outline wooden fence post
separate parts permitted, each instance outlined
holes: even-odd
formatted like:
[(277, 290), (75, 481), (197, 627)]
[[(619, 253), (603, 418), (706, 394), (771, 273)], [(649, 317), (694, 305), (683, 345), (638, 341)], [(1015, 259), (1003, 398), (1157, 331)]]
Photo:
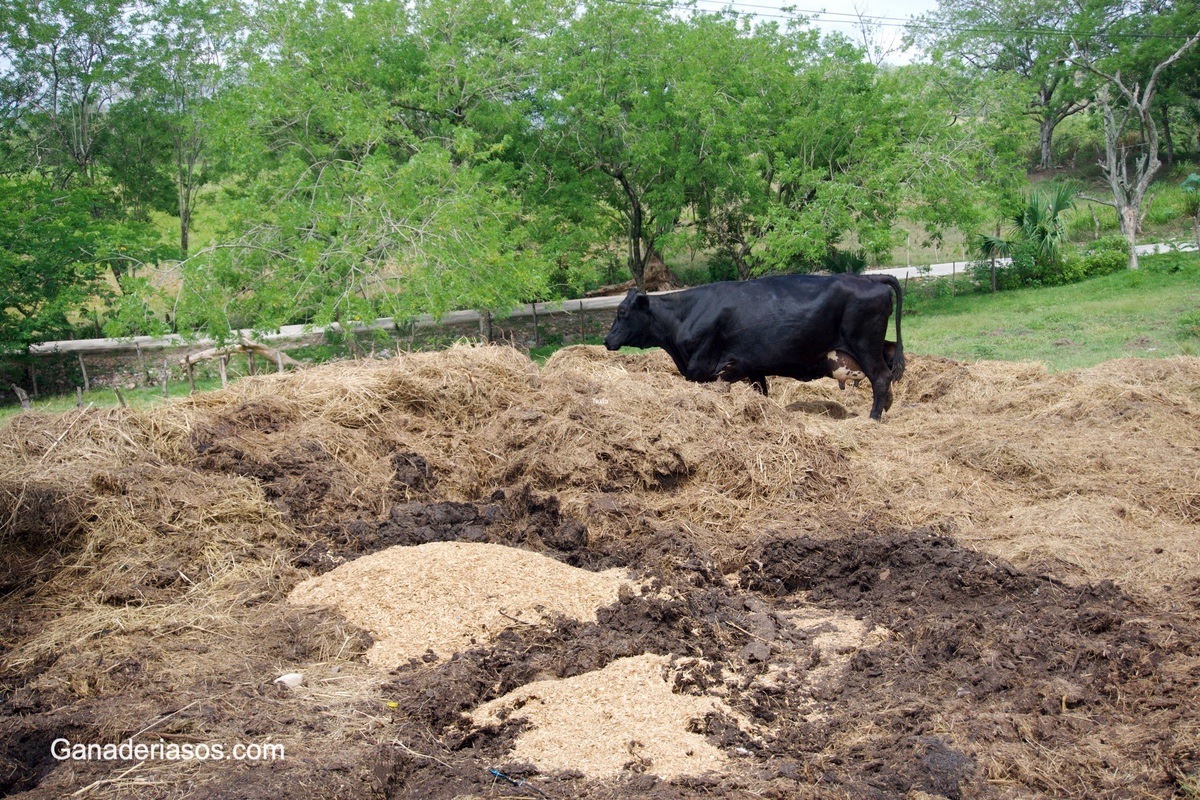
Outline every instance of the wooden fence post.
[(83, 391), (90, 392), (90, 384), (87, 371), (83, 360), (82, 353), (77, 352), (77, 356), (82, 375), (84, 385), (83, 387)]
[(146, 364), (142, 350), (139, 343), (135, 341), (135, 346), (140, 370), (141, 370), (145, 378), (147, 385), (151, 385), (153, 382)]
[(20, 402), (23, 411), (31, 411), (31, 406), (29, 396), (23, 389), (15, 384), (11, 384), (11, 388), (14, 390)]

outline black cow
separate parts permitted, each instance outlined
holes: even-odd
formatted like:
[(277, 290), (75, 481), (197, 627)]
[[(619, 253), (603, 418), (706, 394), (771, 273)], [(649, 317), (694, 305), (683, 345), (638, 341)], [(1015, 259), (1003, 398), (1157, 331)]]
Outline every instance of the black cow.
[[(665, 348), (686, 380), (699, 382), (748, 380), (765, 395), (768, 374), (808, 381), (831, 375), (828, 354), (838, 350), (850, 356), (871, 383), (874, 397), (870, 417), (878, 420), (891, 404), (891, 382), (900, 378), (905, 368), (901, 334), (902, 290), (896, 278), (885, 275), (865, 276), (846, 274), (830, 276), (802, 275), (776, 276), (747, 281), (715, 283), (665, 295), (651, 296), (634, 289), (623, 299), (604, 345), (611, 351), (626, 346)], [(895, 292), (896, 338), (894, 358), (885, 358), (885, 337)]]

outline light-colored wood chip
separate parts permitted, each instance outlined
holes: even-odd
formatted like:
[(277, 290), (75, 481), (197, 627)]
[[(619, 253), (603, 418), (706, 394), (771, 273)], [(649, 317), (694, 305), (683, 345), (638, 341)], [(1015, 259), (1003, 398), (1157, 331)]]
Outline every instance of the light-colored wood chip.
[(397, 546), (348, 562), (327, 573), (299, 583), (288, 597), (292, 604), (333, 606), (350, 622), (367, 630), (376, 641), (366, 656), (372, 664), (388, 670), (431, 651), (443, 658), (481, 643), (518, 624), (538, 624), (556, 615), (583, 621), (595, 621), (597, 609), (617, 602), (619, 588), (630, 581), (622, 569), (593, 573), (529, 551), (488, 543), (439, 542), (413, 546)]
[(470, 717), (477, 726), (492, 727), (512, 718), (527, 720), (530, 726), (517, 736), (511, 759), (530, 762), (546, 772), (577, 770), (592, 778), (612, 778), (628, 772), (644, 772), (668, 779), (686, 775), (698, 775), (727, 768), (727, 755), (695, 731), (706, 715), (715, 712), (735, 715), (720, 699), (672, 692), (670, 660), (667, 656), (646, 654), (614, 661), (603, 669), (566, 679), (535, 681), (477, 708)]

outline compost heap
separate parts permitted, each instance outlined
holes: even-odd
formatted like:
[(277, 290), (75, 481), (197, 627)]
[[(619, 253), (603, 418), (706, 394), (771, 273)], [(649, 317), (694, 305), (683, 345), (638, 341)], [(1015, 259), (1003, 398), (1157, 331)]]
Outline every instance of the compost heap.
[[(739, 384), (724, 392), (683, 381), (661, 351), (632, 357), (583, 346), (562, 350), (540, 368), (513, 348), (457, 346), (451, 350), (263, 376), (149, 412), (85, 409), (56, 416), (23, 413), (0, 432), (0, 792), (30, 797), (277, 797), (282, 785), (295, 797), (476, 797), (1190, 797), (1200, 784), (1200, 359), (1122, 360), (1053, 375), (1038, 365), (913, 358), (882, 425), (867, 420), (868, 391), (775, 379), (768, 399)], [(287, 757), (268, 760), (201, 759), (58, 760), (52, 741), (79, 743), (281, 744)]]

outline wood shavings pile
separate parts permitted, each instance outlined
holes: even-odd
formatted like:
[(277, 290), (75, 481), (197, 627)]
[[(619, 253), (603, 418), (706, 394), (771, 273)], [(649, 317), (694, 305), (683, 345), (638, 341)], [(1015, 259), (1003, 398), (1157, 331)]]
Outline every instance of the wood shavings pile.
[(665, 656), (648, 654), (615, 660), (602, 670), (564, 679), (532, 682), (476, 709), (471, 716), (472, 723), (482, 727), (495, 726), (511, 718), (526, 720), (530, 726), (517, 736), (511, 758), (531, 762), (544, 771), (577, 770), (592, 778), (612, 778), (628, 772), (646, 772), (667, 780), (686, 775), (699, 775), (728, 768), (728, 757), (694, 730), (707, 714), (717, 712), (735, 716), (729, 707), (716, 698), (673, 693), (670, 681), (670, 658)]
[(620, 586), (630, 582), (623, 569), (592, 573), (531, 552), (488, 543), (438, 542), (410, 547), (396, 546), (350, 562), (297, 585), (288, 598), (291, 604), (335, 607), (348, 621), (369, 631), (375, 641), (367, 656), (369, 663), (389, 670), (431, 651), (444, 658), (492, 638), (505, 629), (521, 623), (536, 624), (557, 614), (581, 621), (595, 621), (597, 609), (617, 602)]

